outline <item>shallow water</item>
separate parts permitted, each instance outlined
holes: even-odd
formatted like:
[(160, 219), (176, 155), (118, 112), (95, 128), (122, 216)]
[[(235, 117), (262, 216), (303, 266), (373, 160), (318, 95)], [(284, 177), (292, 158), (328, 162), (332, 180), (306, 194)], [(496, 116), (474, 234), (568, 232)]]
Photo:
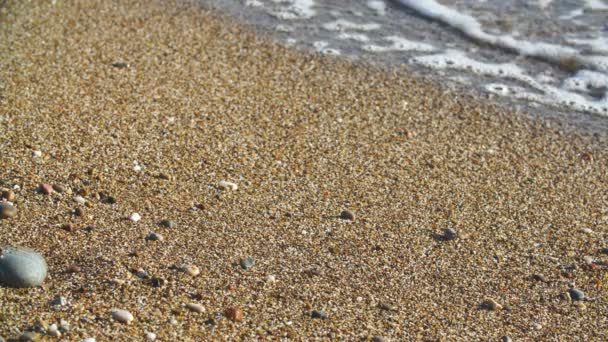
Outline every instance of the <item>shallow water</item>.
[(596, 132), (605, 132), (608, 127), (608, 1), (602, 0), (475, 1), (471, 0), (440, 1), (428, 0), (370, 0), (364, 1), (336, 0), (202, 0), (204, 5), (222, 10), (274, 35), (278, 40), (293, 46), (389, 66), (407, 65), (413, 72), (426, 76), (449, 87), (495, 98), (500, 103), (551, 119), (558, 118)]

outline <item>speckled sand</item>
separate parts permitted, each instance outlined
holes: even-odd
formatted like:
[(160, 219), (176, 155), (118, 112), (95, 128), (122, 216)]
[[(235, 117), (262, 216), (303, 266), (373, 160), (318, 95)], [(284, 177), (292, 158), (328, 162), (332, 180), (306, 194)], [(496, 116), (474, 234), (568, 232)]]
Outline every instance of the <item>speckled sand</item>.
[[(293, 51), (267, 41), (217, 14), (163, 0), (164, 5), (142, 0), (55, 2), (9, 0), (0, 13), (0, 187), (20, 186), (14, 201), (19, 210), (16, 217), (0, 220), (0, 245), (31, 246), (46, 256), (50, 275), (43, 288), (23, 289), (0, 288), (0, 337), (13, 337), (37, 324), (50, 325), (64, 318), (72, 328), (62, 336), (71, 342), (94, 336), (99, 341), (143, 340), (146, 332), (153, 332), (163, 341), (237, 338), (364, 339), (380, 336), (388, 340), (496, 340), (507, 334), (514, 340), (607, 340), (608, 319), (608, 278), (608, 256), (599, 252), (608, 245), (608, 186), (605, 143), (572, 133), (566, 134), (477, 100), (444, 92), (421, 80)], [(34, 191), (39, 183), (60, 184), (74, 193), (43, 195)], [(112, 320), (110, 309), (127, 309), (135, 318), (129, 326)], [(572, 285), (584, 291), (590, 300), (575, 304), (563, 296)], [(224, 310), (233, 305), (243, 310), (243, 320), (236, 323), (224, 317)], [(140, 269), (167, 282), (160, 288), (134, 274)], [(448, 242), (435, 237), (449, 226), (457, 230), (459, 238)], [(490, 297), (505, 308), (499, 311), (480, 310), (480, 304)], [(172, 266), (197, 265), (201, 273), (194, 278)], [(246, 271), (239, 266), (239, 259), (252, 255), (255, 264)], [(55, 309), (48, 302), (60, 294), (69, 304)], [(104, 203), (96, 196), (100, 191), (115, 198), (116, 204)], [(222, 180), (237, 183), (238, 190), (218, 189)], [(310, 318), (311, 310), (325, 310), (327, 320)], [(343, 209), (354, 213), (355, 221), (337, 219)], [(150, 231), (162, 234), (164, 241), (145, 241)], [(205, 306), (201, 314), (185, 307), (188, 302)], [(177, 228), (159, 226), (162, 219), (175, 220)], [(86, 207), (71, 200), (78, 193), (88, 201)], [(143, 217), (136, 223), (124, 218), (135, 211)], [(77, 206), (85, 209), (82, 218), (70, 214)], [(543, 274), (546, 282), (534, 280), (532, 274)], [(60, 228), (72, 222), (74, 233)], [(81, 272), (67, 272), (75, 264)]]

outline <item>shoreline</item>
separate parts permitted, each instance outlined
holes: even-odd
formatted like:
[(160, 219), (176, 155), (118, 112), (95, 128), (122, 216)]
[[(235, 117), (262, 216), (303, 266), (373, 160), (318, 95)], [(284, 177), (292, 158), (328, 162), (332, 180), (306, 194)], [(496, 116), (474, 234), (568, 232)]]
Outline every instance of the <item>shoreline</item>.
[[(575, 132), (557, 133), (539, 120), (515, 115), (488, 102), (454, 94), (421, 79), (373, 67), (287, 49), (224, 17), (189, 3), (130, 0), (116, 4), (93, 0), (75, 5), (10, 2), (2, 13), (0, 48), (0, 129), (2, 133), (0, 187), (14, 189), (17, 215), (0, 221), (0, 244), (35, 248), (46, 258), (50, 274), (42, 287), (27, 289), (0, 288), (0, 337), (13, 338), (30, 329), (46, 335), (51, 324), (70, 323), (61, 333), (68, 340), (150, 339), (151, 332), (160, 340), (234, 339), (497, 340), (505, 335), (513, 339), (606, 339), (607, 293), (601, 282), (608, 269), (608, 219), (605, 198), (608, 188), (605, 141)], [(128, 310), (135, 319), (128, 325), (113, 317), (114, 309)], [(63, 190), (46, 195), (36, 192), (39, 183), (57, 185)], [(571, 288), (583, 290), (586, 300), (568, 298)], [(66, 297), (66, 305), (49, 305), (56, 296)]]

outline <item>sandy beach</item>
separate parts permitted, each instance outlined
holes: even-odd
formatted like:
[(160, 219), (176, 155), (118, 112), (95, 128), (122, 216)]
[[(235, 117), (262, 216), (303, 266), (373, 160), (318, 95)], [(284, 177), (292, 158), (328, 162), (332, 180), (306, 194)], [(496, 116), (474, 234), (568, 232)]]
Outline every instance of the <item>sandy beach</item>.
[[(608, 340), (608, 181), (605, 138), (564, 130), (476, 99), (452, 93), (424, 80), (332, 58), (287, 49), (216, 13), (176, 1), (39, 1), (8, 1), (0, 11), (0, 187), (13, 192), (16, 216), (0, 220), (0, 245), (35, 248), (46, 258), (50, 274), (41, 287), (19, 289), (0, 286), (0, 334), (4, 339), (24, 337), (51, 340), (143, 341), (156, 335), (156, 341), (267, 340), (500, 341), (504, 335), (515, 341)], [(134, 318), (129, 324), (119, 322), (110, 312), (114, 309), (128, 310)], [(37, 191), (40, 183), (56, 186), (49, 195)], [(568, 294), (573, 288), (585, 292), (581, 301)], [(55, 323), (61, 338), (47, 331)], [(142, 217), (137, 221), (127, 218), (135, 212)], [(50, 304), (59, 295), (66, 303)]]

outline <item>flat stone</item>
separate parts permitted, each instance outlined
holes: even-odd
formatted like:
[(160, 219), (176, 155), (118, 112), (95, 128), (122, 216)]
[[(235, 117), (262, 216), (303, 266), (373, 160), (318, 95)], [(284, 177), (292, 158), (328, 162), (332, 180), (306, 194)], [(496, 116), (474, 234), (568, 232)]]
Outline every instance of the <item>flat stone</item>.
[(129, 311), (121, 309), (112, 309), (110, 313), (112, 318), (120, 323), (129, 324), (134, 320), (133, 316)]
[(238, 189), (238, 185), (235, 183), (223, 180), (218, 183), (219, 188), (223, 190), (230, 190), (234, 191)]
[(184, 306), (189, 310), (197, 313), (201, 313), (205, 312), (205, 308), (203, 305), (196, 303), (188, 303)]
[(458, 237), (458, 233), (455, 229), (450, 227), (444, 230), (443, 238), (446, 240), (453, 240), (457, 238)]
[(49, 195), (53, 193), (54, 191), (53, 187), (49, 184), (42, 183), (38, 185), (38, 189), (42, 194)]
[(252, 267), (254, 263), (254, 261), (253, 257), (249, 256), (248, 257), (241, 259), (239, 263), (242, 269), (248, 269)]
[(579, 289), (575, 288), (571, 288), (568, 292), (572, 300), (578, 301), (583, 300), (585, 299), (585, 295), (583, 291)]
[(135, 213), (131, 213), (127, 218), (133, 222), (137, 222), (141, 220), (141, 215), (139, 213), (133, 212)]
[(160, 222), (159, 224), (164, 227), (172, 229), (176, 228), (177, 226), (176, 222), (172, 220), (165, 219), (161, 221)]
[(0, 284), (11, 287), (21, 288), (38, 286), (42, 284), (47, 275), (48, 269), (46, 262), (42, 255), (28, 248), (6, 246), (0, 249)]
[(50, 305), (54, 305), (63, 306), (67, 304), (67, 300), (65, 297), (61, 296), (57, 296), (52, 300), (50, 301)]
[(146, 339), (150, 341), (155, 341), (157, 337), (157, 335), (156, 334), (151, 332), (147, 332), (145, 335)]
[(349, 220), (351, 221), (355, 219), (354, 215), (351, 211), (345, 210), (340, 213), (339, 218), (345, 220)]
[(328, 318), (328, 314), (325, 311), (321, 310), (313, 310), (311, 313), (311, 317), (313, 318), (322, 319), (326, 319)]
[(15, 216), (17, 212), (17, 210), (11, 202), (0, 202), (0, 219), (7, 219)]
[(163, 241), (164, 239), (163, 235), (162, 235), (158, 233), (152, 232), (148, 234), (145, 239), (147, 241)]
[(183, 267), (182, 270), (189, 275), (194, 277), (199, 275), (200, 274), (200, 270), (197, 266), (193, 265), (187, 265)]

